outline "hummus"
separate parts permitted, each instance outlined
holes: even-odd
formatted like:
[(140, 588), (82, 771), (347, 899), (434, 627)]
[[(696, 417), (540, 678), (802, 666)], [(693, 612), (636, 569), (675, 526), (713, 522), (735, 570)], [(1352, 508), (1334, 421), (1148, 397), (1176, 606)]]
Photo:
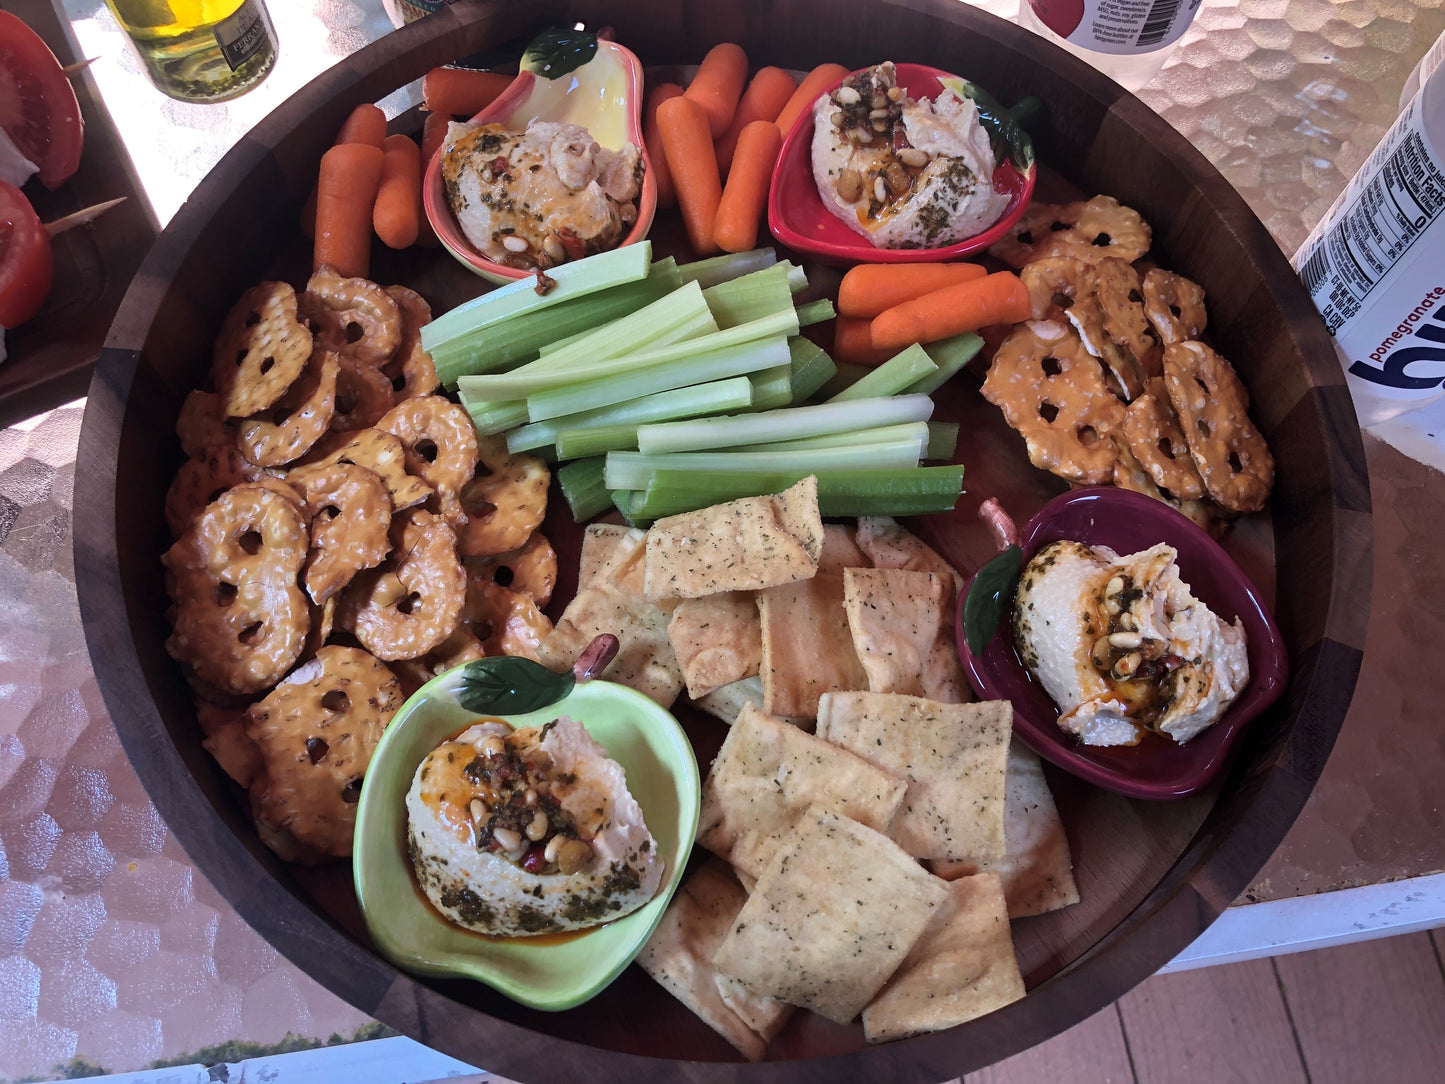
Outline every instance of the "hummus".
[(451, 124), (441, 165), (447, 201), (467, 239), (490, 261), (524, 269), (546, 268), (619, 245), (636, 216), (643, 167), (639, 148), (628, 142), (619, 152), (602, 148), (584, 127), (565, 123), (532, 121), (523, 132), (509, 131), (497, 124), (479, 125)]
[(539, 728), (512, 729), (498, 720), (479, 723), (430, 753), (419, 767), (406, 798), (409, 852), (418, 883), (434, 906), (451, 922), (479, 932), (497, 935), (535, 934), (587, 928), (632, 912), (656, 895), (664, 867), (637, 803), (627, 790), (624, 771), (577, 721), (562, 717)]
[(938, 248), (956, 244), (984, 231), (1002, 216), (1010, 197), (993, 189), (995, 160), (987, 131), (980, 124), (976, 104), (947, 90), (933, 100), (909, 98), (895, 82), (894, 64), (887, 62), (848, 77), (836, 91), (815, 103), (812, 163), (815, 183), (824, 205), (839, 219), (879, 248)]
[(1013, 634), (1022, 659), (1060, 708), (1059, 726), (1087, 745), (1132, 745), (1149, 729), (1183, 743), (1218, 721), (1249, 680), (1243, 623), (1227, 624), (1191, 594), (1175, 563), (1176, 551), (1164, 543), (1122, 558), (1107, 548), (1063, 540), (1044, 547), (1024, 568), (1014, 609)]

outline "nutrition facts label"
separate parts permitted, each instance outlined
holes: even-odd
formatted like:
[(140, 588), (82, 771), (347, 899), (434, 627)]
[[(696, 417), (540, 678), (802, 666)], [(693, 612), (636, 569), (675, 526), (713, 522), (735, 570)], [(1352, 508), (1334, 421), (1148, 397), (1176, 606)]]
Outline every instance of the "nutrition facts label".
[[(1423, 237), (1445, 208), (1445, 171), (1427, 144), (1417, 123), (1402, 123), (1392, 132), (1397, 138), (1383, 142), (1297, 256), (1298, 271), (1333, 335), (1362, 310), (1368, 297), (1385, 276)], [(1411, 109), (1419, 110), (1418, 98)]]

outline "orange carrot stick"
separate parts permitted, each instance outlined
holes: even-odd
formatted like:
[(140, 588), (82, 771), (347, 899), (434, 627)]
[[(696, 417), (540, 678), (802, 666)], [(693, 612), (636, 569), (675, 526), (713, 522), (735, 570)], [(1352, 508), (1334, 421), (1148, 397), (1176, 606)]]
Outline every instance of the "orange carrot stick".
[(381, 147), (386, 136), (387, 120), (384, 112), (374, 104), (364, 103), (355, 108), (341, 129), (335, 141), (336, 144), (361, 143)]
[(664, 101), (658, 106), (657, 121), (662, 145), (691, 244), (696, 256), (704, 257), (718, 252), (713, 236), (721, 194), (721, 185), (709, 130), (707, 115), (699, 105), (684, 96)]
[(747, 78), (748, 60), (745, 51), (735, 43), (722, 43), (713, 47), (705, 56), (695, 77), (685, 92), (685, 96), (700, 106), (708, 117), (710, 138), (716, 139), (726, 130), (736, 110)]
[(1004, 270), (973, 281), (955, 284), (921, 296), (884, 311), (872, 320), (871, 337), (874, 348), (895, 351), (914, 343), (927, 343), (993, 324), (1020, 322), (1031, 317), (1031, 304), (1028, 291), (1017, 275)]
[(800, 115), (811, 108), (815, 100), (834, 84), (840, 82), (850, 71), (837, 63), (826, 63), (815, 68), (807, 75), (778, 115), (776, 122), (785, 139)]
[(838, 294), (838, 313), (850, 317), (874, 317), (887, 309), (952, 284), (982, 278), (989, 272), (980, 265), (964, 263), (921, 263), (917, 264), (858, 264), (844, 275)]
[(767, 198), (771, 178), (783, 138), (776, 125), (769, 120), (757, 120), (745, 127), (738, 141), (735, 159), (736, 167), (730, 174), (718, 207), (714, 235), (716, 245), (725, 252), (741, 252), (754, 248)]
[(647, 97), (644, 116), (644, 142), (648, 151), (657, 190), (657, 205), (660, 210), (676, 206), (676, 195), (657, 125), (657, 109), (662, 102), (681, 96), (684, 92), (679, 85), (672, 83), (661, 83), (651, 88)]
[(426, 107), (435, 113), (450, 116), (473, 117), (503, 93), (514, 80), (514, 76), (504, 74), (445, 67), (431, 69), (423, 78), (423, 97)]
[(870, 320), (861, 318), (851, 318), (840, 316), (835, 319), (835, 337), (832, 355), (836, 361), (869, 366), (876, 366), (889, 359), (897, 351), (879, 350), (872, 345)]
[(757, 72), (739, 101), (731, 123), (715, 143), (720, 173), (724, 178), (728, 175), (742, 128), (757, 120), (774, 121), (797, 88), (796, 80), (787, 72), (777, 67), (764, 67)]
[[(423, 128), (419, 165), (420, 183), (424, 185), (425, 175), (432, 159), (444, 142), (449, 124), (453, 118), (445, 114), (428, 113)], [(440, 242), (424, 210), (418, 222), (419, 229), (416, 244), (425, 247), (439, 247)]]
[(375, 234), (391, 249), (409, 248), (417, 240), (422, 213), (421, 190), (420, 149), (408, 135), (392, 135), (383, 142), (383, 167), (372, 215)]
[(372, 212), (381, 176), (384, 155), (381, 148), (361, 143), (335, 145), (323, 155), (319, 174), (313, 270), (328, 264), (344, 276), (366, 276), (368, 272), (372, 229)]

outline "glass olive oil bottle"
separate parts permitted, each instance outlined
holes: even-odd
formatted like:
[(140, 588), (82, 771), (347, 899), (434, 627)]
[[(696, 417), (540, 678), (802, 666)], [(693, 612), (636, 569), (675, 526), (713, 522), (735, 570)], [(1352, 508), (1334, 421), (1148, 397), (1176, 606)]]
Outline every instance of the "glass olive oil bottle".
[(236, 97), (260, 82), (275, 66), (277, 51), (275, 32), (262, 0), (105, 0), (133, 43), (152, 82), (164, 93), (179, 100), (191, 102), (217, 102)]

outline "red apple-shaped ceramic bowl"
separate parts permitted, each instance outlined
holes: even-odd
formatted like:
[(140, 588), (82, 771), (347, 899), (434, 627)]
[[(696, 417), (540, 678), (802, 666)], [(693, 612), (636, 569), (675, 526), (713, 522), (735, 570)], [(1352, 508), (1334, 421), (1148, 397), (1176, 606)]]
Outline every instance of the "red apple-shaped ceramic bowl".
[(1102, 787), (1132, 797), (1160, 799), (1182, 797), (1204, 788), (1219, 774), (1243, 728), (1278, 699), (1287, 683), (1287, 659), (1280, 635), (1258, 592), (1239, 567), (1210, 536), (1173, 508), (1140, 494), (1113, 488), (1086, 488), (1067, 493), (1049, 502), (1027, 524), (1020, 542), (1025, 562), (1046, 545), (1063, 539), (1106, 546), (1121, 554), (1133, 553), (1163, 541), (1175, 547), (1181, 576), (1194, 595), (1226, 622), (1242, 621), (1247, 639), (1249, 681), (1222, 719), (1183, 745), (1150, 732), (1135, 746), (1100, 747), (1083, 745), (1058, 727), (1059, 709), (1018, 656), (1007, 614), (982, 652), (975, 655), (968, 648), (959, 606), (958, 643), (963, 663), (975, 690), (985, 699), (1008, 699), (1014, 706), (1014, 732), (1039, 754), (1059, 766)]
[[(831, 213), (819, 195), (813, 173), (811, 155), (814, 125), (813, 106), (805, 109), (786, 135), (772, 179), (768, 202), (769, 228), (781, 244), (833, 264), (937, 262), (960, 258), (983, 250), (1000, 239), (1023, 212), (1031, 197), (1037, 172), (1027, 138), (1010, 123), (1005, 110), (980, 103), (987, 113), (1009, 129), (1015, 140), (1016, 155), (999, 154), (992, 181), (994, 190), (1010, 197), (1001, 218), (985, 231), (946, 247), (902, 249), (878, 248)], [(924, 64), (896, 63), (896, 82), (912, 98), (935, 98), (949, 88), (945, 81), (958, 86), (966, 81)]]

